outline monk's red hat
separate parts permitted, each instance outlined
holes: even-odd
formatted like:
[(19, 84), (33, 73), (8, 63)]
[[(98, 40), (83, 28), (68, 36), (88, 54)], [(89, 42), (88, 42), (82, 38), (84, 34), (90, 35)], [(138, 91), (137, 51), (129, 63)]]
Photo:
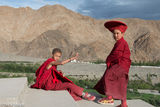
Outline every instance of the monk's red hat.
[(124, 23), (120, 21), (109, 21), (105, 23), (104, 26), (109, 30), (112, 32), (116, 29), (120, 30), (123, 34), (127, 29), (127, 25)]

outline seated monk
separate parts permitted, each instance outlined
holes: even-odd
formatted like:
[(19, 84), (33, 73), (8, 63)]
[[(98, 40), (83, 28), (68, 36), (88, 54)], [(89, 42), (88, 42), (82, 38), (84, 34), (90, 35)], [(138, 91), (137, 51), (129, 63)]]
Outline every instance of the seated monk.
[(67, 90), (74, 99), (76, 101), (81, 100), (83, 98), (87, 100), (92, 101), (96, 99), (96, 97), (86, 92), (83, 92), (84, 89), (74, 84), (72, 81), (65, 77), (61, 71), (57, 71), (57, 65), (63, 65), (70, 62), (70, 61), (75, 60), (78, 58), (78, 54), (77, 52), (76, 56), (63, 61), (59, 61), (59, 60), (61, 57), (62, 53), (60, 49), (56, 48), (52, 50), (52, 58), (47, 59), (37, 70), (36, 73), (36, 80), (35, 84), (31, 85), (31, 88), (34, 88), (48, 90), (58, 91), (59, 90)]

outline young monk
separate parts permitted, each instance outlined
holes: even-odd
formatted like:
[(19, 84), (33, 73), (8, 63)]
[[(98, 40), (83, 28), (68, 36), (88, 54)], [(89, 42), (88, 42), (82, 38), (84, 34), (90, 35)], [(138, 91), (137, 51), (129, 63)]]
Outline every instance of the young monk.
[(104, 98), (101, 98), (101, 99), (97, 101), (101, 104), (113, 105), (114, 103), (113, 97), (115, 99), (120, 99), (122, 104), (116, 107), (128, 107), (127, 104), (126, 95), (127, 91), (128, 77), (129, 70), (131, 63), (130, 56), (130, 52), (128, 44), (124, 39), (124, 34), (127, 28), (127, 26), (125, 23), (118, 21), (109, 21), (104, 24), (104, 25), (107, 29), (113, 33), (113, 38), (114, 38), (116, 42), (111, 52), (107, 58), (106, 61), (107, 68), (103, 76), (100, 80), (95, 86), (94, 88), (101, 94), (108, 96)]
[(57, 71), (57, 65), (63, 65), (73, 60), (76, 60), (78, 58), (78, 54), (77, 52), (76, 56), (63, 61), (59, 61), (59, 60), (61, 57), (62, 53), (60, 49), (56, 48), (52, 50), (52, 58), (50, 58), (47, 60), (37, 69), (36, 74), (36, 83), (31, 86), (31, 88), (35, 88), (47, 90), (55, 90), (53, 91), (60, 90), (67, 90), (74, 99), (76, 101), (81, 100), (83, 98), (90, 101), (95, 100), (96, 97), (91, 95), (86, 92), (83, 92), (83, 88), (79, 87), (72, 82), (72, 81), (65, 77), (63, 75), (61, 71)]

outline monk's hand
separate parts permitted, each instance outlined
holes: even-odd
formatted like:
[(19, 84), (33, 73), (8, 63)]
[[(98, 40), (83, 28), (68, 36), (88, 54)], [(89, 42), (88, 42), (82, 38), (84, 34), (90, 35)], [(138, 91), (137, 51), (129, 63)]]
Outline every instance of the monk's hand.
[(76, 57), (75, 55), (76, 59), (78, 59), (79, 55), (79, 53), (76, 53)]
[(79, 52), (78, 54), (77, 52), (75, 56), (71, 58), (71, 62), (73, 60), (77, 60), (79, 56)]

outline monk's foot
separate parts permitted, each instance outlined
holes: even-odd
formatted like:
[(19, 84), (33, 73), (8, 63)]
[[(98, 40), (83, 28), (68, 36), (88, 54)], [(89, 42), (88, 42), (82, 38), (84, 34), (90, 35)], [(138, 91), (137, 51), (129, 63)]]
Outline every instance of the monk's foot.
[(89, 101), (93, 101), (97, 98), (96, 97), (86, 92), (85, 91), (85, 96), (83, 98)]
[(128, 105), (121, 105), (123, 104), (116, 106), (118, 107), (128, 107)]
[(114, 99), (102, 98), (98, 100), (99, 105), (100, 104), (109, 105), (114, 105)]

